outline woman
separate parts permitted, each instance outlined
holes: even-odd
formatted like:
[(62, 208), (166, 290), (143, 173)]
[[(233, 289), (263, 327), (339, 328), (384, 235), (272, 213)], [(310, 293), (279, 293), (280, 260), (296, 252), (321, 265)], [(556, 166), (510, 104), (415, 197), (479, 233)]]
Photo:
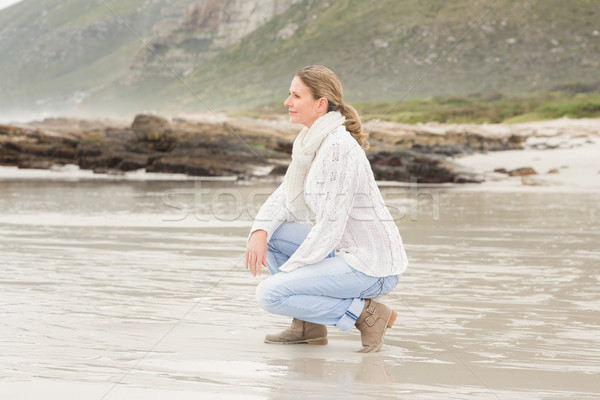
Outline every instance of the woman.
[[(292, 160), (283, 182), (271, 195), (258, 212), (249, 236), (245, 264), (255, 277), (265, 265), (272, 275), (257, 286), (257, 298), (261, 307), (267, 311), (293, 318), (291, 327), (278, 334), (265, 336), (266, 343), (293, 344), (302, 343), (327, 344), (327, 324), (348, 332), (355, 326), (360, 330), (363, 347), (359, 352), (376, 352), (380, 350), (386, 329), (393, 326), (397, 313), (373, 299), (386, 294), (393, 289), (407, 266), (407, 259), (399, 232), (382, 198), (364, 151), (368, 146), (357, 111), (343, 102), (341, 82), (332, 71), (322, 66), (308, 66), (297, 72), (292, 81), (289, 96), (284, 104), (289, 110), (289, 122), (305, 125), (293, 143)], [(312, 227), (307, 225), (312, 210), (315, 222)]]

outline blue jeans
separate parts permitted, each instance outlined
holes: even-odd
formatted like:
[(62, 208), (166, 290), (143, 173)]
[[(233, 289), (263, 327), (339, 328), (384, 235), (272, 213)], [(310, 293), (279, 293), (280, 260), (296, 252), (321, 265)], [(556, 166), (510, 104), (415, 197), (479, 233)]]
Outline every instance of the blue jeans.
[(259, 305), (266, 311), (324, 325), (336, 326), (343, 331), (349, 332), (364, 308), (365, 299), (377, 298), (388, 293), (397, 285), (400, 275), (387, 276), (382, 278), (367, 275), (351, 267), (341, 258), (332, 253), (319, 262), (296, 269), (290, 272), (280, 272), (279, 267), (284, 264), (304, 240), (310, 231), (310, 227), (298, 223), (284, 222), (273, 234), (268, 244), (266, 261), (271, 276), (259, 284), (256, 290), (256, 294)]

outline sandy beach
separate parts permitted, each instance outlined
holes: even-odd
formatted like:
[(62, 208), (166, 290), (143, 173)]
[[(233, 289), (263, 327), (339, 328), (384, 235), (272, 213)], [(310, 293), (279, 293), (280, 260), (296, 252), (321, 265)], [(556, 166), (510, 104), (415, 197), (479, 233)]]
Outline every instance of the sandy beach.
[[(575, 120), (563, 119), (559, 120), (522, 124), (517, 128), (522, 131), (531, 130), (524, 144), (524, 149), (472, 154), (454, 159), (460, 165), (481, 175), (485, 181), (484, 186), (488, 189), (492, 188), (513, 190), (525, 186), (533, 186), (542, 187), (549, 191), (600, 191), (600, 120)], [(532, 168), (535, 174), (509, 176), (507, 172), (521, 168)], [(501, 126), (502, 130), (515, 128)], [(506, 172), (496, 172), (503, 168)]]
[[(290, 321), (258, 309), (253, 290), (264, 275), (253, 279), (242, 265), (246, 234), (252, 220), (240, 211), (245, 205), (214, 202), (211, 193), (237, 193), (241, 199), (259, 199), (274, 189), (275, 183), (240, 184), (233, 182), (110, 178), (95, 179), (75, 171), (24, 171), (0, 167), (0, 250), (5, 274), (0, 283), (3, 312), (0, 327), (4, 373), (0, 382), (0, 397), (9, 399), (66, 398), (115, 399), (326, 399), (341, 397), (352, 399), (596, 399), (600, 393), (600, 368), (598, 244), (600, 239), (597, 186), (579, 186), (576, 197), (570, 185), (522, 186), (518, 177), (480, 184), (410, 187), (382, 187), (382, 191), (403, 236), (411, 264), (396, 289), (383, 300), (399, 312), (398, 324), (389, 331), (381, 353), (362, 355), (353, 352), (361, 346), (358, 331), (347, 335), (330, 327), (328, 346), (280, 346), (263, 344), (263, 335), (283, 329)], [(569, 149), (533, 150), (464, 158), (465, 165), (513, 168), (528, 165), (544, 172), (546, 168), (563, 166), (564, 160), (546, 156), (558, 151), (571, 161), (557, 176), (576, 170), (594, 144)], [(193, 198), (202, 188), (210, 198)], [(575, 163), (568, 151), (578, 152)]]

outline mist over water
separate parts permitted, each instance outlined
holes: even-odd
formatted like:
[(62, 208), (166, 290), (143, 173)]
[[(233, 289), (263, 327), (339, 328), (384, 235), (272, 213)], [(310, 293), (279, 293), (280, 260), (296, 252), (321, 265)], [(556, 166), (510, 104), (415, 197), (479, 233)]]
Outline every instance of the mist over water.
[(358, 332), (347, 335), (331, 327), (329, 346), (279, 346), (263, 344), (263, 335), (283, 329), (290, 321), (260, 310), (254, 297), (255, 286), (265, 276), (255, 279), (242, 267), (246, 240), (254, 210), (276, 186), (270, 183), (250, 185), (226, 182), (92, 180), (88, 179), (4, 179), (0, 179), (0, 248), (2, 317), (0, 321), (1, 398), (179, 399), (312, 399), (331, 398), (368, 399), (591, 399), (600, 396), (600, 269), (600, 218), (597, 193), (544, 192), (535, 188), (517, 191), (492, 191), (471, 187), (422, 188), (418, 194), (400, 186), (382, 189), (404, 239), (411, 265), (396, 289), (382, 300), (398, 311), (399, 317), (379, 354), (362, 355), (352, 352), (361, 346)]

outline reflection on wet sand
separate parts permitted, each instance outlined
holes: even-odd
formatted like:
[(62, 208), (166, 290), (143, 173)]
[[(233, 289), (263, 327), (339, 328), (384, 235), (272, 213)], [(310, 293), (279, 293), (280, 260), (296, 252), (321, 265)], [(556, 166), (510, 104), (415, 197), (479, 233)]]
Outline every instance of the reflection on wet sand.
[[(0, 397), (18, 398), (168, 399), (400, 399), (591, 399), (600, 397), (600, 272), (598, 268), (600, 235), (597, 193), (495, 192), (452, 188), (438, 189), (439, 220), (432, 218), (434, 197), (422, 196), (413, 205), (409, 192), (398, 188), (383, 191), (388, 203), (398, 211), (418, 205), (417, 219), (408, 212), (398, 222), (412, 263), (395, 291), (384, 299), (399, 312), (398, 322), (388, 333), (381, 353), (364, 355), (353, 352), (360, 347), (359, 333), (344, 334), (331, 328), (328, 346), (283, 346), (263, 344), (264, 334), (284, 328), (290, 321), (259, 310), (254, 297), (254, 288), (261, 278), (253, 279), (241, 265), (249, 220), (213, 220), (199, 204), (185, 219), (164, 218), (181, 211), (164, 206), (163, 193), (174, 188), (194, 190), (193, 182), (77, 182), (4, 181), (0, 195), (0, 251), (4, 275), (0, 280), (3, 375), (0, 379)], [(272, 186), (235, 186), (243, 199), (260, 190), (272, 190)], [(233, 183), (210, 183), (208, 189), (231, 189)], [(228, 207), (220, 203), (217, 210), (224, 214)]]

